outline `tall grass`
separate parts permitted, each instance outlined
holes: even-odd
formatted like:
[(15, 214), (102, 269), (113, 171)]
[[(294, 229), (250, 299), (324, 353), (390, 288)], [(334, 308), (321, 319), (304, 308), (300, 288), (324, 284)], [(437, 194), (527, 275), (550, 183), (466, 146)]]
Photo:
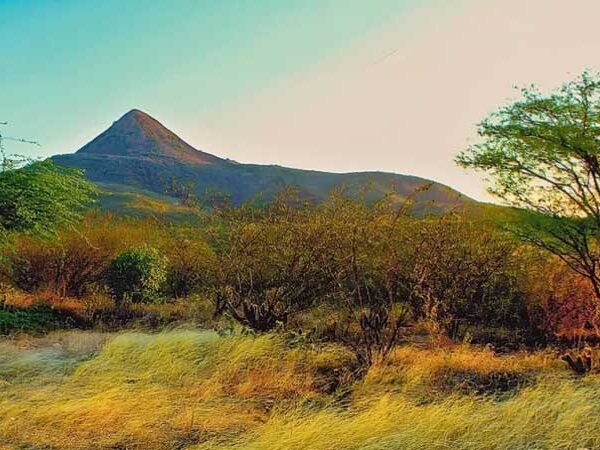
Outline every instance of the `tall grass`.
[[(43, 448), (70, 449), (163, 449), (228, 450), (441, 449), (556, 449), (600, 448), (600, 378), (574, 379), (547, 354), (496, 356), (491, 352), (462, 346), (433, 350), (411, 346), (399, 348), (384, 365), (374, 366), (362, 380), (349, 384), (342, 374), (353, 356), (336, 346), (320, 348), (287, 344), (283, 335), (221, 336), (209, 331), (178, 330), (158, 334), (128, 333), (113, 335), (75, 332), (54, 334), (44, 338), (8, 341), (0, 343), (0, 449)], [(337, 376), (339, 388), (335, 393), (326, 388)]]
[(400, 397), (387, 396), (373, 400), (373, 405), (358, 411), (344, 411), (324, 410), (313, 413), (294, 411), (273, 416), (266, 424), (260, 426), (251, 437), (232, 445), (217, 445), (208, 442), (194, 448), (198, 449), (292, 450), (299, 449), (323, 450), (446, 449), (591, 449), (600, 447), (600, 392), (597, 380), (592, 383), (583, 385), (566, 381), (558, 386), (551, 383), (544, 383), (502, 403), (472, 398), (452, 398), (439, 403), (417, 405)]
[(22, 365), (17, 359), (14, 364), (7, 363), (0, 375), (0, 433), (8, 442), (33, 447), (41, 443), (60, 448), (171, 448), (184, 442), (198, 442), (211, 436), (234, 436), (265, 421), (272, 406), (283, 401), (301, 401), (322, 396), (313, 388), (319, 366), (344, 366), (346, 353), (329, 350), (319, 352), (287, 349), (281, 339), (273, 336), (223, 338), (212, 332), (175, 331), (156, 335), (137, 333), (121, 334), (111, 339), (97, 356), (69, 371), (46, 373), (44, 383), (15, 383), (13, 377)]

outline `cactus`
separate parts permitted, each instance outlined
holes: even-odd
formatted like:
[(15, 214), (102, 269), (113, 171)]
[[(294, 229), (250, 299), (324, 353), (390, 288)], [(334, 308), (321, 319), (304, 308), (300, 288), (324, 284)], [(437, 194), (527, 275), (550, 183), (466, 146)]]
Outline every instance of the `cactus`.
[(597, 371), (598, 367), (598, 357), (591, 348), (587, 347), (582, 350), (577, 352), (573, 351), (565, 354), (560, 358), (567, 363), (571, 370), (573, 370), (578, 375), (585, 375), (593, 371)]

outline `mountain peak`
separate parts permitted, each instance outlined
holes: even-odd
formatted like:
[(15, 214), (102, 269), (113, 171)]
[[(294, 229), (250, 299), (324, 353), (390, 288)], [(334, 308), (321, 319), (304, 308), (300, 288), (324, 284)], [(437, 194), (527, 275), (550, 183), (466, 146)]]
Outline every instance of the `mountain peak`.
[(123, 115), (119, 120), (130, 117), (139, 118), (147, 117), (152, 118), (150, 115), (138, 109), (134, 108), (133, 108)]
[(221, 161), (221, 159), (213, 155), (197, 150), (177, 136), (158, 121), (146, 113), (138, 109), (132, 109), (120, 118), (109, 128), (93, 140), (81, 148), (77, 153), (104, 155), (116, 157), (135, 157), (149, 159), (166, 159), (183, 163), (210, 164)]
[(124, 116), (131, 115), (144, 115), (149, 116), (148, 114), (144, 112), (139, 109), (135, 108), (133, 108), (125, 114), (124, 115)]

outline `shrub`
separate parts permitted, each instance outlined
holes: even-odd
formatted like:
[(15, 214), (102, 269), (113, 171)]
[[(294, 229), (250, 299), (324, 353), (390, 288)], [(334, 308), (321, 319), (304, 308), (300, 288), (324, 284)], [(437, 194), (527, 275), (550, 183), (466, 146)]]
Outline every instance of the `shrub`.
[(5, 306), (0, 308), (0, 335), (2, 335), (19, 332), (24, 332), (34, 334), (38, 334), (52, 330), (70, 326), (68, 318), (62, 317), (57, 312), (47, 305), (39, 304), (29, 308), (14, 308)]
[(167, 259), (155, 249), (151, 247), (144, 246), (128, 250), (120, 254), (110, 262), (106, 275), (107, 283), (118, 303), (128, 299), (134, 302), (143, 302), (156, 300), (166, 279), (167, 271)]
[(14, 236), (10, 244), (1, 249), (0, 262), (0, 276), (12, 286), (29, 293), (45, 291), (61, 296), (82, 298), (95, 290), (95, 285), (101, 283), (109, 263), (117, 255), (129, 247), (142, 245), (146, 242), (154, 243), (164, 237), (161, 228), (149, 221), (119, 218), (106, 214), (89, 214), (86, 218), (76, 229), (70, 228), (60, 229), (53, 238), (43, 239), (22, 235)]
[(20, 237), (8, 251), (3, 272), (5, 276), (12, 285), (26, 292), (32, 293), (45, 290), (64, 297), (81, 297), (87, 293), (93, 284), (99, 281), (111, 257), (110, 250), (95, 246), (82, 235), (74, 232), (67, 235), (61, 235), (51, 240), (40, 240), (24, 236)]
[(532, 273), (527, 286), (529, 294), (533, 300), (529, 306), (529, 312), (533, 326), (550, 341), (560, 341), (571, 346), (581, 347), (587, 340), (594, 344), (600, 340), (600, 309), (596, 299), (592, 285), (587, 278), (575, 273), (563, 263), (555, 258), (551, 258), (538, 265), (538, 270)]
[(321, 225), (325, 239), (323, 250), (319, 255), (319, 263), (331, 277), (331, 301), (341, 312), (340, 317), (331, 324), (331, 335), (353, 350), (361, 370), (386, 357), (400, 341), (402, 329), (405, 325), (409, 310), (407, 306), (409, 256), (405, 249), (406, 233), (412, 229), (414, 221), (407, 216), (408, 203), (401, 209), (386, 199), (372, 206), (335, 195), (316, 211), (315, 222)]
[(256, 331), (270, 331), (280, 323), (285, 324), (290, 316), (307, 309), (323, 296), (328, 288), (325, 273), (317, 256), (323, 252), (322, 237), (326, 232), (325, 228), (312, 222), (308, 209), (290, 207), (285, 198), (280, 198), (271, 205), (260, 209), (246, 211), (242, 209), (228, 212), (223, 223), (219, 223), (210, 234), (217, 255), (215, 296), (216, 300), (216, 315), (226, 312), (236, 321)]
[(210, 284), (212, 279), (212, 275), (214, 268), (214, 254), (208, 245), (202, 240), (195, 238), (188, 238), (184, 233), (173, 230), (174, 236), (165, 251), (169, 260), (168, 270), (165, 288), (167, 294), (173, 298), (178, 298), (187, 297), (192, 294), (197, 293)]
[(415, 308), (431, 325), (432, 331), (442, 333), (452, 339), (458, 339), (471, 327), (481, 326), (515, 328), (526, 326), (527, 311), (521, 282), (525, 260), (520, 253), (516, 243), (489, 224), (480, 223), (452, 213), (442, 217), (432, 217), (421, 222), (410, 245), (415, 255), (415, 264), (412, 276), (412, 300)]

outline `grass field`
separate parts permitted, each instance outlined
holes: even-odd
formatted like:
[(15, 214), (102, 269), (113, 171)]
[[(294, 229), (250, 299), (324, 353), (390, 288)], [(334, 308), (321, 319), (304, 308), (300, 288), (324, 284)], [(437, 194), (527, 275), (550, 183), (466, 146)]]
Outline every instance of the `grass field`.
[(348, 368), (352, 356), (341, 348), (292, 345), (284, 336), (220, 336), (210, 331), (178, 330), (158, 334), (130, 333), (112, 335), (78, 331), (53, 333), (43, 338), (19, 338), (0, 342), (0, 440), (2, 449), (297, 449), (516, 449), (563, 449), (600, 448), (600, 378), (592, 376), (576, 380), (553, 355), (543, 353), (496, 356), (488, 350), (462, 346), (431, 350), (424, 346), (401, 346), (385, 365), (374, 366), (360, 381), (353, 381)]

